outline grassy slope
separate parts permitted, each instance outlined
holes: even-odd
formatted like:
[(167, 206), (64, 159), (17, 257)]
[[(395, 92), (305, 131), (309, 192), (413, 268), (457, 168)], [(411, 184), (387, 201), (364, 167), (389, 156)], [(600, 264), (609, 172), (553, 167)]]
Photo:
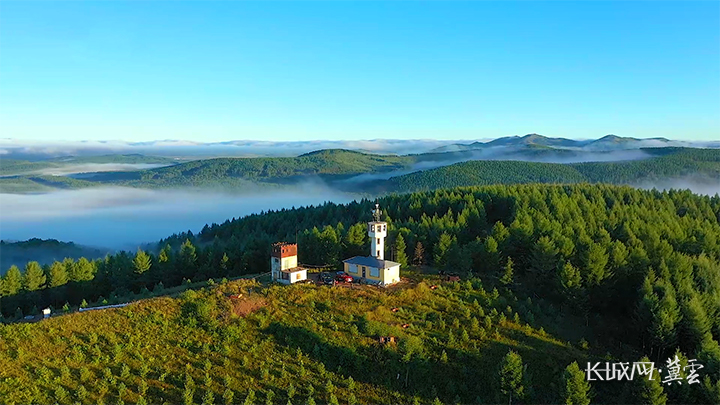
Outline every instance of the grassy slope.
[[(555, 392), (565, 366), (575, 360), (582, 364), (589, 355), (540, 331), (511, 321), (500, 321), (500, 315), (490, 315), (493, 308), (503, 311), (508, 301), (483, 290), (478, 281), (458, 283), (431, 291), (426, 284), (386, 291), (371, 287), (355, 289), (307, 286), (275, 287), (259, 291), (258, 286), (246, 281), (227, 283), (206, 291), (185, 293), (181, 298), (164, 297), (139, 302), (126, 308), (65, 315), (36, 323), (0, 326), (0, 395), (4, 403), (67, 403), (77, 400), (83, 403), (117, 402), (121, 383), (126, 389), (122, 401), (136, 403), (144, 386), (148, 387), (143, 399), (150, 403), (180, 403), (191, 375), (195, 404), (210, 390), (218, 401), (227, 388), (235, 392), (235, 403), (241, 402), (250, 388), (256, 392), (256, 403), (263, 403), (271, 390), (276, 403), (287, 403), (290, 382), (297, 391), (292, 403), (304, 403), (311, 394), (321, 404), (330, 400), (325, 385), (330, 380), (343, 404), (352, 393), (360, 403), (411, 403), (414, 394), (427, 404), (436, 395), (449, 404), (457, 395), (465, 402), (497, 402), (497, 365), (510, 348), (522, 354), (532, 380), (534, 402), (559, 402)], [(400, 346), (381, 347), (374, 341), (377, 334), (400, 336)], [(268, 305), (244, 318), (232, 314), (251, 303)], [(245, 305), (234, 303), (221, 294), (244, 291)], [(513, 304), (514, 310), (524, 314), (531, 310), (523, 305)], [(82, 399), (77, 395), (80, 384), (90, 393)], [(407, 330), (398, 327), (405, 322), (412, 325)], [(247, 288), (252, 286), (256, 293), (247, 295)], [(479, 321), (479, 327), (472, 327), (473, 317)], [(449, 362), (440, 361), (444, 350)], [(402, 308), (396, 314), (389, 310), (394, 307)], [(461, 338), (466, 330), (470, 339)], [(603, 390), (600, 399), (608, 400)], [(492, 326), (485, 325), (487, 315)]]

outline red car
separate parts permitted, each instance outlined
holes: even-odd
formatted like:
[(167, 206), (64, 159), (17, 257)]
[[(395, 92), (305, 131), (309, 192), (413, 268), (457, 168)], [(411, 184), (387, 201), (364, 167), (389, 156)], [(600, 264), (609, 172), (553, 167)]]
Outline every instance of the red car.
[(343, 272), (338, 272), (336, 275), (335, 280), (338, 282), (348, 283), (352, 283), (353, 281), (353, 277)]

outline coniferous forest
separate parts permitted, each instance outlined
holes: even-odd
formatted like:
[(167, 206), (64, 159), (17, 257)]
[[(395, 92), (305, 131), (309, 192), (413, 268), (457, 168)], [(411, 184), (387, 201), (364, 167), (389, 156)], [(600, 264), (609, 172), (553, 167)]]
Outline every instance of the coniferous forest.
[[(44, 266), (32, 261), (22, 269), (13, 266), (2, 279), (1, 313), (7, 324), (0, 327), (0, 396), (4, 403), (447, 403), (647, 403), (720, 403), (720, 199), (679, 191), (646, 191), (610, 185), (526, 185), (458, 188), (387, 196), (378, 200), (389, 226), (388, 257), (403, 263), (406, 282), (389, 289), (273, 285), (262, 280), (235, 279), (269, 272), (270, 244), (279, 240), (298, 241), (300, 263), (338, 268), (341, 260), (367, 251), (366, 225), (375, 200), (267, 212), (207, 226), (200, 232), (174, 235), (138, 252), (112, 254), (101, 260), (67, 260)], [(698, 384), (666, 384), (637, 377), (632, 381), (585, 381), (587, 362), (635, 362), (644, 359), (664, 368), (667, 359), (676, 355), (685, 366), (693, 359), (702, 364)], [(14, 322), (47, 306), (70, 313), (32, 324)], [(139, 301), (122, 309), (74, 313), (78, 307)], [(438, 270), (459, 273), (462, 281), (444, 284), (437, 275)], [(379, 344), (378, 336), (397, 336), (397, 343)], [(227, 294), (243, 294), (240, 300), (229, 299)]]

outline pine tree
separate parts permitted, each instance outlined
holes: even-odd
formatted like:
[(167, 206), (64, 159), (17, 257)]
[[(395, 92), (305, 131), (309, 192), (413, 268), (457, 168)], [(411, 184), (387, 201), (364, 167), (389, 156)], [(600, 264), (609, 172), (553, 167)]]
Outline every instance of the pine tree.
[(683, 301), (682, 308), (682, 319), (680, 322), (683, 327), (684, 335), (687, 340), (684, 342), (694, 351), (701, 344), (704, 337), (710, 329), (710, 322), (697, 293), (692, 293), (692, 297)]
[(60, 262), (55, 261), (50, 267), (48, 274), (48, 288), (52, 288), (61, 286), (67, 283), (69, 279), (69, 275), (68, 274), (65, 266)]
[(494, 237), (490, 236), (486, 238), (486, 239), (482, 247), (483, 266), (485, 271), (491, 274), (496, 273), (498, 268), (500, 267), (500, 256), (498, 250), (498, 244)]
[(416, 244), (414, 252), (413, 260), (413, 264), (417, 266), (420, 266), (424, 264), (424, 257), (425, 253), (423, 245), (419, 240)]
[[(637, 404), (638, 403), (645, 405), (665, 405), (667, 402), (667, 395), (663, 393), (663, 388), (661, 384), (659, 375), (653, 375), (651, 379), (643, 377), (633, 380), (635, 387)], [(639, 362), (650, 362), (649, 357), (643, 357)]]
[(25, 271), (23, 281), (23, 286), (25, 290), (30, 291), (35, 291), (40, 289), (44, 287), (46, 281), (46, 277), (41, 267), (38, 262), (33, 261), (26, 264)]
[(544, 236), (539, 238), (533, 247), (531, 255), (530, 270), (533, 277), (533, 281), (536, 286), (540, 288), (546, 288), (552, 280), (551, 275), (554, 275), (558, 264), (558, 251), (549, 237)]
[(558, 278), (560, 283), (561, 291), (566, 298), (573, 302), (576, 299), (582, 283), (580, 271), (569, 262), (566, 262), (559, 270)]
[(85, 258), (81, 257), (72, 267), (74, 272), (69, 272), (70, 280), (75, 281), (88, 281), (93, 279), (95, 275), (95, 268), (93, 264)]
[(408, 263), (408, 258), (406, 252), (406, 246), (405, 241), (402, 234), (398, 233), (395, 242), (394, 246), (395, 252), (395, 261), (401, 264), (401, 267), (407, 267)]
[(138, 249), (133, 261), (134, 269), (135, 274), (142, 274), (149, 270), (150, 270), (152, 264), (151, 261), (151, 257), (147, 253), (140, 249)]
[(590, 386), (589, 382), (585, 380), (585, 375), (576, 362), (574, 362), (566, 367), (563, 378), (564, 396), (566, 405), (590, 405)]
[(18, 266), (12, 265), (3, 278), (3, 295), (6, 296), (13, 295), (18, 293), (22, 287), (23, 278)]
[(185, 277), (189, 279), (193, 276), (197, 267), (197, 255), (195, 247), (189, 239), (186, 239), (184, 243), (181, 246), (179, 255), (181, 270), (181, 274)]
[(598, 285), (604, 279), (608, 277), (606, 273), (606, 268), (609, 258), (609, 256), (604, 248), (600, 244), (592, 243), (587, 251), (585, 263), (585, 273), (584, 278), (586, 279), (587, 285), (591, 286)]
[(514, 264), (511, 258), (508, 256), (506, 264), (502, 270), (501, 275), (499, 280), (501, 284), (507, 286), (513, 283), (513, 275), (514, 269), (513, 271)]
[(367, 225), (362, 223), (358, 223), (351, 225), (345, 236), (345, 246), (344, 257), (352, 257), (362, 255), (365, 251), (364, 247), (367, 233)]
[(509, 400), (509, 404), (512, 404), (512, 398), (515, 397), (517, 399), (522, 398), (524, 394), (524, 388), (522, 384), (523, 378), (523, 365), (521, 356), (517, 353), (511, 350), (510, 350), (503, 359), (499, 372), (500, 378), (500, 384), (502, 393), (508, 396)]
[(446, 264), (447, 260), (447, 253), (451, 246), (453, 241), (451, 236), (447, 233), (443, 233), (440, 237), (438, 242), (435, 246), (434, 253), (434, 263), (435, 267), (440, 268), (444, 268)]

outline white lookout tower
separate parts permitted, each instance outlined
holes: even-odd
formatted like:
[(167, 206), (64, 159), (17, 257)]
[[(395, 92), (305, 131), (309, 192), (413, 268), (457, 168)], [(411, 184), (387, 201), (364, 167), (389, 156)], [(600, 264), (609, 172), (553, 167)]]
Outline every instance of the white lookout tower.
[(381, 212), (379, 208), (379, 204), (376, 204), (373, 213), (373, 221), (368, 222), (368, 235), (371, 240), (371, 249), (370, 256), (357, 256), (344, 260), (344, 271), (355, 279), (384, 286), (396, 283), (400, 281), (400, 264), (389, 260), (384, 260), (384, 241), (387, 234), (387, 223), (380, 220), (381, 218)]
[(371, 241), (371, 251), (370, 256), (374, 257), (380, 260), (384, 260), (384, 241), (387, 234), (387, 222), (380, 221), (381, 211), (379, 208), (379, 204), (376, 204), (373, 213), (374, 221), (368, 223), (368, 235)]

